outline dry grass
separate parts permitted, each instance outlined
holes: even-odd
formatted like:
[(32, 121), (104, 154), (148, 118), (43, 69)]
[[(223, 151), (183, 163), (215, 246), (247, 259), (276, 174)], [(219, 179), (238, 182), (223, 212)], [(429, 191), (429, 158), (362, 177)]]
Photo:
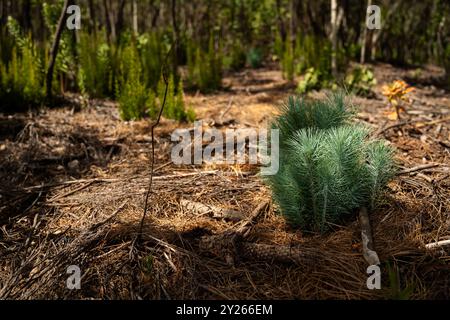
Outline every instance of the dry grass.
[[(0, 298), (15, 299), (45, 298), (120, 299), (378, 299), (405, 297), (419, 299), (449, 298), (450, 286), (449, 250), (425, 250), (425, 244), (450, 237), (449, 150), (431, 138), (446, 140), (450, 132), (449, 122), (443, 122), (438, 133), (435, 126), (418, 127), (413, 124), (389, 130), (383, 134), (399, 149), (399, 162), (406, 168), (423, 163), (439, 163), (438, 167), (400, 176), (390, 184), (386, 196), (378, 209), (371, 213), (375, 247), (382, 262), (382, 290), (368, 290), (366, 286), (366, 263), (362, 256), (359, 224), (355, 221), (345, 226), (333, 226), (333, 231), (323, 235), (307, 234), (291, 229), (277, 213), (275, 205), (270, 205), (252, 229), (246, 241), (255, 243), (288, 246), (319, 255), (319, 264), (295, 264), (239, 259), (230, 267), (222, 257), (199, 250), (200, 237), (235, 230), (240, 224), (186, 211), (179, 203), (184, 199), (236, 210), (248, 215), (261, 202), (270, 198), (270, 192), (257, 175), (258, 168), (250, 166), (175, 166), (170, 163), (170, 134), (179, 124), (165, 120), (157, 130), (156, 169), (148, 216), (141, 240), (134, 243), (143, 209), (143, 201), (149, 177), (149, 124), (144, 121), (132, 123), (119, 122), (114, 107), (106, 105), (99, 108), (92, 107), (73, 114), (68, 109), (47, 111), (31, 118), (18, 117), (20, 131), (2, 137), (0, 156), (1, 197), (0, 210)], [(233, 100), (235, 104), (224, 117), (232, 117), (235, 126), (245, 126), (251, 123), (262, 125), (275, 110), (267, 100), (261, 108), (261, 94), (236, 91)], [(217, 99), (213, 96), (189, 96), (190, 101), (203, 119), (217, 115), (230, 99), (230, 94)], [(384, 125), (382, 108), (373, 108), (381, 102), (357, 98), (362, 107), (360, 118), (377, 128)], [(66, 290), (66, 270), (69, 265), (79, 265), (82, 271), (82, 290)], [(431, 110), (436, 110), (418, 103), (416, 110), (423, 110), (423, 121), (430, 121), (444, 116)], [(398, 272), (401, 290), (397, 290), (387, 276)], [(273, 85), (273, 104), (286, 93)], [(262, 71), (256, 75), (264, 78), (272, 76), (273, 71)], [(262, 88), (272, 94), (270, 84), (260, 80)], [(404, 288), (412, 288), (411, 294), (405, 295)], [(242, 110), (247, 104), (256, 108)]]

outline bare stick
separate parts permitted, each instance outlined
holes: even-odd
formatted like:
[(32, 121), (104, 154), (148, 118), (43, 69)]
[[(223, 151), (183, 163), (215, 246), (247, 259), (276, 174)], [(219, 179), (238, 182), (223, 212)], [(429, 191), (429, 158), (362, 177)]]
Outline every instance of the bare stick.
[(256, 223), (260, 216), (265, 210), (269, 204), (270, 203), (267, 199), (257, 206), (252, 212), (248, 220), (245, 221), (236, 231), (236, 233), (244, 237), (248, 236), (252, 226)]
[(428, 249), (432, 249), (437, 248), (444, 246), (450, 246), (450, 240), (442, 240), (432, 243), (427, 244), (424, 246)]
[(383, 128), (381, 128), (377, 131), (374, 134), (375, 137), (380, 135), (389, 130), (390, 129), (400, 127), (406, 125), (411, 124), (415, 122), (419, 122), (421, 120), (417, 120), (415, 121), (404, 121), (393, 124)]
[(377, 254), (374, 250), (372, 233), (371, 231), (370, 220), (368, 214), (367, 208), (362, 207), (359, 212), (359, 220), (361, 227), (361, 231), (363, 250), (363, 254), (364, 258), (368, 263), (370, 265), (379, 265), (380, 261)]
[(181, 199), (180, 204), (182, 208), (190, 212), (192, 212), (202, 216), (205, 215), (211, 216), (212, 218), (223, 219), (233, 221), (240, 221), (244, 219), (244, 215), (240, 212), (235, 210), (222, 208), (213, 205), (209, 205), (184, 199)]
[(154, 135), (154, 131), (155, 127), (159, 125), (166, 101), (168, 89), (168, 78), (166, 66), (167, 66), (167, 60), (170, 53), (176, 44), (174, 44), (170, 49), (167, 54), (164, 63), (162, 67), (162, 74), (165, 85), (165, 89), (163, 101), (156, 121), (152, 124), (151, 129), (151, 144), (152, 150), (151, 165), (150, 180), (148, 188), (146, 193), (144, 206), (144, 210), (139, 229), (138, 237), (141, 235), (145, 218), (147, 213), (148, 207), (148, 202), (149, 196), (152, 191), (152, 187), (154, 167), (155, 148)]
[(223, 110), (220, 114), (219, 121), (221, 123), (223, 123), (223, 118), (226, 113), (231, 109), (233, 101), (233, 96), (230, 97), (232, 98), (230, 98), (226, 108), (227, 109)]
[(225, 261), (228, 265), (234, 265), (236, 256), (238, 255), (239, 247), (245, 237), (247, 237), (253, 226), (270, 203), (266, 200), (258, 205), (253, 211), (248, 219), (241, 224), (237, 229), (227, 231), (221, 234), (204, 236), (200, 239), (200, 249), (213, 254), (219, 257), (223, 257)]
[(401, 171), (396, 174), (400, 175), (406, 174), (418, 171), (427, 169), (436, 167), (440, 165), (441, 164), (424, 164), (426, 165), (421, 165), (417, 166), (407, 169)]
[(374, 136), (378, 136), (389, 130), (393, 128), (395, 128), (410, 124), (418, 123), (415, 127), (419, 128), (436, 124), (448, 121), (450, 120), (450, 117), (446, 117), (444, 118), (435, 120), (426, 122), (426, 121), (420, 119), (404, 121), (393, 124), (386, 127), (382, 128), (375, 132)]

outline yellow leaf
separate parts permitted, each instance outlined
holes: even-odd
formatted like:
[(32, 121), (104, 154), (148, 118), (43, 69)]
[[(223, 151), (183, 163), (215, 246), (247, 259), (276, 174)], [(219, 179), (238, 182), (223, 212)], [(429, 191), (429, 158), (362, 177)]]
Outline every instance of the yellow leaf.
[(393, 112), (388, 113), (387, 118), (390, 120), (396, 120), (398, 119), (397, 114), (395, 111)]

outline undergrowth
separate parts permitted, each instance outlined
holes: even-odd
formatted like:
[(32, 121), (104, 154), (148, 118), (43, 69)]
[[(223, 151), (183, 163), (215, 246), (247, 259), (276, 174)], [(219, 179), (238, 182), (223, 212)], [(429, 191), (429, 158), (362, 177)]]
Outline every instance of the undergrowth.
[(279, 206), (282, 214), (290, 224), (308, 231), (325, 231), (333, 223), (338, 223), (352, 216), (357, 208), (364, 206), (373, 208), (383, 188), (395, 173), (395, 165), (393, 159), (394, 150), (382, 141), (369, 139), (369, 130), (363, 126), (352, 122), (354, 112), (347, 104), (342, 94), (339, 93), (320, 101), (308, 101), (299, 97), (290, 97), (282, 113), (273, 124), (273, 129), (280, 129), (280, 145), (279, 170), (277, 174), (268, 177), (268, 182), (271, 187), (274, 199)]

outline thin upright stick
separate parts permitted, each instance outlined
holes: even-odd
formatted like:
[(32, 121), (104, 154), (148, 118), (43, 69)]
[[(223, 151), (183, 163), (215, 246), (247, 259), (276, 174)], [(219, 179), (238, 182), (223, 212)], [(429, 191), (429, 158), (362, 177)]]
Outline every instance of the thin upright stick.
[(151, 166), (150, 179), (147, 191), (145, 197), (144, 210), (140, 225), (138, 236), (139, 237), (142, 233), (144, 221), (148, 210), (148, 203), (149, 197), (152, 191), (152, 187), (154, 167), (155, 150), (154, 135), (154, 131), (155, 127), (159, 125), (166, 101), (167, 94), (168, 90), (168, 81), (167, 68), (165, 68), (167, 65), (167, 61), (170, 54), (174, 46), (172, 45), (165, 58), (164, 63), (162, 67), (162, 72), (163, 80), (165, 84), (165, 89), (163, 101), (156, 121), (152, 124), (151, 129), (151, 145), (152, 149)]

